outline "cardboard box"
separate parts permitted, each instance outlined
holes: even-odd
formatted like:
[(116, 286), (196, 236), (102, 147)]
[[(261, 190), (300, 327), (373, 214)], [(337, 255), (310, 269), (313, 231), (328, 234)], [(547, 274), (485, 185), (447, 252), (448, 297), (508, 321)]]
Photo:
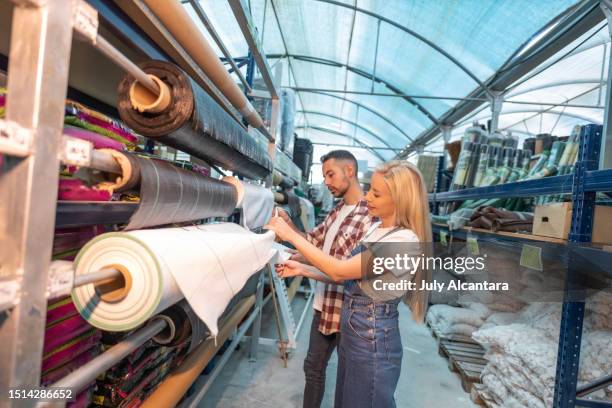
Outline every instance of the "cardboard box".
[[(572, 203), (566, 202), (564, 203), (553, 203), (535, 207), (534, 215), (533, 234), (535, 235), (556, 238), (567, 239), (571, 227), (572, 207)], [(612, 206), (595, 206), (592, 236), (592, 242), (608, 244), (612, 242)]]

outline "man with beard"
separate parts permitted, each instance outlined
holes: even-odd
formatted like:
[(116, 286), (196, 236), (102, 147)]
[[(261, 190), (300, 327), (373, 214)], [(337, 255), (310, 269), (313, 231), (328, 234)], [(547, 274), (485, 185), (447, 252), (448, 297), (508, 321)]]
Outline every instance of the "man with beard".
[[(372, 224), (362, 190), (357, 177), (357, 161), (351, 153), (345, 150), (334, 150), (321, 157), (322, 168), (325, 184), (335, 198), (342, 199), (328, 215), (325, 220), (305, 236), (312, 243), (330, 255), (342, 260), (350, 257), (351, 251), (361, 240)], [(340, 319), (343, 296), (342, 285), (328, 284), (317, 281), (313, 306), (314, 312), (308, 352), (304, 362), (304, 369), (306, 381), (303, 404), (304, 408), (320, 407), (325, 391), (325, 382), (327, 363), (338, 344), (340, 333)], [(287, 213), (279, 210), (279, 215), (296, 230)], [(292, 259), (302, 262), (306, 260), (299, 254), (295, 254)]]

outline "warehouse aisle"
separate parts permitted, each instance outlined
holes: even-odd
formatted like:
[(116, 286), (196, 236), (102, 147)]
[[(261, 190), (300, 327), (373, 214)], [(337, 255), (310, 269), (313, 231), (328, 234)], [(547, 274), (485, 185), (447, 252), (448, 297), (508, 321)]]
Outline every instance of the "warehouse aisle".
[[(248, 350), (244, 346), (234, 354), (198, 407), (209, 408), (293, 408), (301, 407), (304, 379), (302, 364), (306, 352), (308, 332), (312, 316), (311, 311), (307, 317), (298, 340), (298, 347), (289, 361), (288, 368), (284, 368), (275, 348), (267, 346), (260, 346), (258, 362), (248, 362)], [(475, 407), (461, 387), (459, 377), (449, 371), (446, 360), (438, 355), (437, 346), (434, 339), (425, 326), (416, 326), (409, 317), (406, 307), (401, 305), (400, 324), (404, 349), (404, 356), (402, 373), (396, 393), (397, 408), (450, 407)], [(328, 369), (327, 390), (322, 407), (332, 408), (337, 361), (335, 352)], [(266, 319), (262, 322), (262, 336), (273, 337), (276, 332), (273, 322), (271, 303), (265, 312)], [(305, 303), (299, 294), (293, 303), (297, 318)]]

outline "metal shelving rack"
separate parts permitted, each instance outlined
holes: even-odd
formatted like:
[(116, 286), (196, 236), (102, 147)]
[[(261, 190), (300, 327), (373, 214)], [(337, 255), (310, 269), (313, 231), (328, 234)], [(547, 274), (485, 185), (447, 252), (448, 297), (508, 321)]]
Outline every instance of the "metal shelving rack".
[[(612, 169), (598, 170), (600, 150), (603, 130), (601, 125), (587, 125), (582, 128), (579, 155), (573, 174), (487, 187), (471, 188), (457, 191), (431, 194), (429, 198), (432, 203), (480, 198), (525, 197), (564, 193), (572, 195), (572, 221), (567, 248), (580, 254), (600, 266), (602, 271), (606, 271), (609, 278), (612, 278), (612, 270), (609, 266), (612, 262), (612, 253), (596, 248), (578, 246), (591, 240), (595, 194), (599, 191), (612, 191)], [(578, 266), (570, 262), (566, 279), (558, 351), (554, 401), (554, 407), (562, 408), (578, 406), (593, 407), (611, 407), (612, 403), (581, 398), (590, 392), (594, 391), (612, 382), (612, 377), (608, 376), (594, 383), (577, 389), (577, 383), (584, 311), (584, 301), (576, 299), (569, 294), (574, 293), (574, 278), (578, 273)], [(526, 243), (533, 242), (533, 237), (521, 239), (519, 234), (506, 235), (491, 233), (482, 233), (472, 230), (461, 230), (449, 232), (447, 228), (434, 224), (434, 232), (444, 231), (464, 239), (471, 235), (477, 235), (478, 239), (492, 243), (508, 240), (513, 240)]]
[[(171, 57), (110, 0), (12, 0), (13, 10), (8, 73), (6, 119), (0, 122), (0, 191), (3, 197), (0, 201), (0, 235), (3, 239), (0, 250), (0, 359), (2, 366), (0, 373), (1, 406), (20, 406), (24, 403), (5, 401), (8, 389), (31, 389), (39, 385), (50, 272), (50, 266), (54, 228), (101, 224), (118, 224), (127, 222), (138, 204), (130, 203), (68, 202), (57, 201), (58, 176), (65, 101), (67, 94), (73, 35), (97, 36), (99, 24), (144, 58), (171, 61)], [(247, 12), (239, 1), (229, 1), (252, 51), (251, 61), (269, 80), (271, 73), (259, 44), (250, 29)], [(250, 357), (256, 357), (263, 304), (263, 278), (257, 290), (254, 309), (232, 344), (237, 343), (251, 326)], [(278, 95), (270, 79), (270, 93), (260, 92), (258, 96), (272, 99), (272, 114), (268, 150), (273, 159), (275, 151), (274, 135), (279, 110)], [(97, 103), (108, 111), (109, 106), (86, 95), (90, 106), (97, 108)], [(63, 402), (52, 405), (63, 406)]]

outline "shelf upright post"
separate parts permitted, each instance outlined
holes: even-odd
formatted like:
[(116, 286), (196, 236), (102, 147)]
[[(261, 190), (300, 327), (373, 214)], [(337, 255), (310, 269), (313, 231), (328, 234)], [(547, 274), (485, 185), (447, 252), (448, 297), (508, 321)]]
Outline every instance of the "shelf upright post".
[(585, 303), (582, 290), (576, 280), (579, 274), (578, 267), (571, 257), (571, 243), (582, 243), (591, 241), (595, 196), (595, 191), (585, 191), (585, 180), (586, 172), (598, 169), (602, 130), (602, 126), (590, 124), (583, 127), (581, 131), (579, 157), (574, 169), (572, 198), (573, 202), (571, 230), (568, 239), (570, 253), (567, 269), (562, 309), (553, 404), (554, 408), (574, 408), (576, 401), (576, 393)]
[(492, 91), (493, 95), (491, 99), (491, 113), (490, 132), (497, 131), (499, 126), (499, 117), (502, 110), (503, 100), (503, 96), (501, 92), (496, 91)]
[[(442, 178), (445, 167), (446, 158), (445, 154), (438, 157), (435, 182), (433, 190), (433, 194), (440, 192), (442, 185)], [(439, 201), (435, 200), (433, 204), (433, 214), (438, 214), (439, 208)]]
[[(605, 107), (603, 125), (604, 127), (601, 153), (600, 158), (600, 169), (612, 168), (612, 113), (611, 109), (612, 105), (612, 48), (611, 51), (608, 55), (608, 74), (606, 84)], [(600, 3), (600, 6), (608, 22), (608, 35), (612, 40), (612, 0), (605, 0)], [(606, 61), (601, 61), (604, 66)]]
[(48, 273), (51, 257), (57, 195), (59, 166), (58, 149), (62, 133), (69, 69), (69, 60), (73, 28), (73, 0), (44, 1), (40, 0), (14, 0), (8, 71), (6, 121), (24, 130), (30, 145), (23, 157), (4, 156), (0, 172), (0, 274), (0, 286), (12, 281), (17, 289), (14, 305), (8, 310), (0, 313), (0, 359), (2, 366), (0, 373), (0, 391), (15, 388), (27, 389), (39, 385), (47, 301), (46, 297)]

